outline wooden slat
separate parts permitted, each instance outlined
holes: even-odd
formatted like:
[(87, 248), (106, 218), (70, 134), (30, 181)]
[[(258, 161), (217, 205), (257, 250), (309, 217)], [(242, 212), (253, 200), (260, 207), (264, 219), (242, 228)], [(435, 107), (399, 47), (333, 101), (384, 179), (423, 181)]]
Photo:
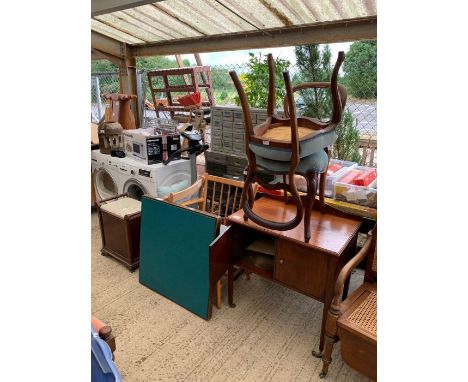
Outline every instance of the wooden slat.
[(221, 213), (222, 203), (223, 195), (224, 183), (221, 183), (221, 188), (220, 195), (218, 203), (218, 217)]
[(228, 192), (226, 200), (226, 206), (224, 216), (228, 216), (229, 199), (230, 197), (231, 186), (229, 184), (228, 188)]
[[(212, 197), (211, 200), (211, 208), (210, 212), (213, 213), (214, 200), (216, 187), (216, 183), (213, 183)], [(209, 179), (207, 179), (207, 186), (208, 188), (208, 183)]]

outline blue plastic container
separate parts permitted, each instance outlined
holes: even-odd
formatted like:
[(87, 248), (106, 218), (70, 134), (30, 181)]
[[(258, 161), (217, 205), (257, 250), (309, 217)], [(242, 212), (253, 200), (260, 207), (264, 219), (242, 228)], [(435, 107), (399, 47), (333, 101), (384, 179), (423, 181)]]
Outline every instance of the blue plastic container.
[(91, 329), (91, 382), (121, 382), (122, 378), (115, 364), (112, 359), (112, 353), (106, 342), (100, 338), (98, 334), (92, 326)]

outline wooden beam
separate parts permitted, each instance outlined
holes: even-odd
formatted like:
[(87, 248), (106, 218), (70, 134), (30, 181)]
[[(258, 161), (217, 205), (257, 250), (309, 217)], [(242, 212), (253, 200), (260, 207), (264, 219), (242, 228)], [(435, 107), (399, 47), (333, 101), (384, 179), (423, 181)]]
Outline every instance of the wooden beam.
[(125, 44), (109, 37), (101, 34), (91, 30), (91, 47), (104, 53), (123, 59), (125, 56)]
[(123, 65), (124, 59), (105, 53), (93, 48), (91, 48), (91, 56), (92, 60), (106, 59), (119, 66)]
[(127, 9), (158, 2), (164, 0), (92, 0), (91, 3), (92, 3), (91, 16), (92, 17), (105, 14)]
[(377, 36), (377, 16), (372, 17), (316, 24), (304, 25), (296, 27), (279, 28), (262, 31), (242, 32), (231, 34), (198, 37), (187, 39), (181, 39), (148, 44), (140, 46), (133, 46), (132, 51), (135, 56), (168, 55), (237, 50), (268, 48), (273, 47), (343, 42), (363, 40), (375, 40)]

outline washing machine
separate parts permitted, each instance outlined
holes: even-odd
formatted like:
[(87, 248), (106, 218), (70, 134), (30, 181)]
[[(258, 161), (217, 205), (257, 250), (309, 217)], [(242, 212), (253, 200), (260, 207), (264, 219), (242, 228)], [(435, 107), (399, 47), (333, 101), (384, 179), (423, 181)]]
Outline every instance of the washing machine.
[(114, 196), (123, 193), (127, 193), (134, 199), (141, 200), (142, 195), (161, 198), (166, 196), (171, 192), (176, 192), (188, 187), (191, 183), (191, 170), (190, 161), (183, 159), (172, 161), (167, 165), (161, 163), (149, 165), (131, 158), (119, 158), (100, 153), (99, 150), (93, 150), (91, 155), (93, 176), (95, 184), (96, 198), (100, 200)]
[(91, 150), (91, 169), (94, 183), (96, 198), (98, 201), (115, 196), (119, 193), (119, 186), (121, 182), (117, 169), (117, 164), (113, 157), (109, 155), (101, 153), (99, 150)]
[(122, 180), (120, 192), (127, 193), (132, 197), (141, 201), (141, 196), (145, 194), (155, 198), (157, 197), (161, 198), (167, 196), (171, 192), (176, 192), (188, 187), (191, 183), (191, 172), (190, 161), (181, 159), (172, 161), (167, 165), (161, 163), (149, 165), (131, 158), (121, 158), (121, 166), (126, 169), (125, 179)]

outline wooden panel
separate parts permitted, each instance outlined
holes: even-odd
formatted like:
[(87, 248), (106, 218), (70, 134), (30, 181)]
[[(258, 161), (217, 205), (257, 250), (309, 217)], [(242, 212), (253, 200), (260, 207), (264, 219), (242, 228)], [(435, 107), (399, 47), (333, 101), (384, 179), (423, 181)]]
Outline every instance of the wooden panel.
[(127, 259), (129, 255), (128, 250), (128, 245), (127, 238), (125, 232), (125, 222), (120, 218), (116, 217), (101, 210), (101, 214), (102, 224), (104, 228), (103, 237), (103, 249), (109, 249), (118, 254), (125, 259)]
[[(361, 224), (360, 221), (330, 214), (324, 214), (314, 209), (311, 214), (310, 225), (311, 238), (309, 243), (304, 243), (304, 235), (303, 220), (299, 225), (292, 229), (287, 231), (281, 231), (271, 230), (260, 226), (250, 220), (245, 222), (243, 218), (243, 210), (239, 210), (228, 217), (228, 220), (280, 238), (288, 239), (309, 248), (314, 248), (337, 256), (341, 254), (358, 230)], [(264, 197), (256, 200), (253, 209), (255, 213), (267, 219), (276, 221), (283, 222), (293, 219), (296, 213), (295, 208), (292, 204), (287, 205), (282, 201)]]
[(327, 255), (316, 250), (299, 245), (283, 239), (276, 239), (276, 245), (275, 268), (275, 278), (279, 281), (317, 299), (322, 302), (325, 300), (325, 292), (327, 280), (328, 266), (328, 262)]
[(233, 247), (231, 243), (233, 239), (233, 227), (228, 227), (226, 231), (222, 234), (216, 238), (216, 240), (211, 243), (209, 247), (210, 255), (210, 279), (212, 284), (216, 283), (227, 270), (233, 254)]
[(344, 330), (340, 328), (338, 334), (341, 344), (341, 351), (342, 359), (351, 367), (373, 380), (377, 380), (377, 345), (367, 341), (360, 337), (350, 332)]

